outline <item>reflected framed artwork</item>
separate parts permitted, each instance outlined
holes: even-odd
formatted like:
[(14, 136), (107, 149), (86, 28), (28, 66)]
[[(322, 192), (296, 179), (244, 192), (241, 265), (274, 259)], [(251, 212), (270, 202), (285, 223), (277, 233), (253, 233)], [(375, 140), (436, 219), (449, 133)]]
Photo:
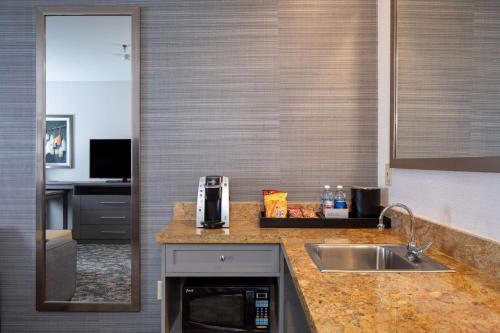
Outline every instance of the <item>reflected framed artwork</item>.
[(46, 122), (45, 145), (45, 156), (46, 168), (72, 168), (73, 146), (72, 142), (73, 132), (73, 115), (46, 115)]

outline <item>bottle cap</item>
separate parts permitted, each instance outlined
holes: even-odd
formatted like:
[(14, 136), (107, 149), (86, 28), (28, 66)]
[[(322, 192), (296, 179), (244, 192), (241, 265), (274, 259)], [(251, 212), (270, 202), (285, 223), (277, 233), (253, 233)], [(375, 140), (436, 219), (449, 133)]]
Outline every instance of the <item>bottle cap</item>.
[(337, 185), (337, 189), (343, 189), (343, 186), (341, 185)]
[(330, 189), (330, 185), (324, 185), (324, 189)]

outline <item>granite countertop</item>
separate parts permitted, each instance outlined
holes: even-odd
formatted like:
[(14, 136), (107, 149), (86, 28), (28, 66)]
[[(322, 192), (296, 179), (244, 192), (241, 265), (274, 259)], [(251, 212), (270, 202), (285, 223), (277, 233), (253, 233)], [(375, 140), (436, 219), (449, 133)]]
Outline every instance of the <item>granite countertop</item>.
[(229, 229), (208, 230), (195, 228), (194, 203), (176, 204), (172, 223), (158, 232), (155, 239), (159, 243), (272, 243), (281, 244), (308, 321), (313, 332), (329, 333), (334, 332), (437, 332), (496, 332), (500, 326), (500, 284), (498, 279), (468, 267), (439, 252), (431, 249), (427, 254), (457, 271), (452, 273), (322, 273), (317, 269), (304, 248), (305, 243), (312, 242), (343, 243), (403, 243), (407, 241), (391, 229), (380, 231), (376, 229), (293, 229), (268, 228), (262, 230), (258, 225), (259, 203), (231, 203), (231, 225)]

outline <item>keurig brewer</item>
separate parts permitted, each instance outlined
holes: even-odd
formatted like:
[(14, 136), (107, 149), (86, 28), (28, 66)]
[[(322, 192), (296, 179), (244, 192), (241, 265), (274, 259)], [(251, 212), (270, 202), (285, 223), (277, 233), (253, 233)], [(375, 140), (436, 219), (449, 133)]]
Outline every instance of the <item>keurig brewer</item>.
[(228, 177), (220, 176), (203, 176), (205, 177), (200, 177), (197, 198), (196, 227), (200, 227), (213, 229), (214, 228), (229, 227), (229, 184)]

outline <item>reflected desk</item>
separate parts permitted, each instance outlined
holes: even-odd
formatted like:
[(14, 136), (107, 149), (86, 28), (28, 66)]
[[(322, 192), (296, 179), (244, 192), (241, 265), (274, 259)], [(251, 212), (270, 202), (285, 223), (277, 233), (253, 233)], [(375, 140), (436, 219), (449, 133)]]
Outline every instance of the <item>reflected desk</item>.
[(65, 230), (67, 227), (67, 222), (69, 195), (72, 197), (71, 203), (73, 223), (72, 228), (74, 239), (80, 242), (101, 240), (130, 241), (131, 223), (130, 205), (131, 197), (131, 184), (122, 182), (91, 182), (79, 181), (77, 182), (48, 182), (46, 185), (46, 200), (63, 197), (64, 216), (63, 225)]

